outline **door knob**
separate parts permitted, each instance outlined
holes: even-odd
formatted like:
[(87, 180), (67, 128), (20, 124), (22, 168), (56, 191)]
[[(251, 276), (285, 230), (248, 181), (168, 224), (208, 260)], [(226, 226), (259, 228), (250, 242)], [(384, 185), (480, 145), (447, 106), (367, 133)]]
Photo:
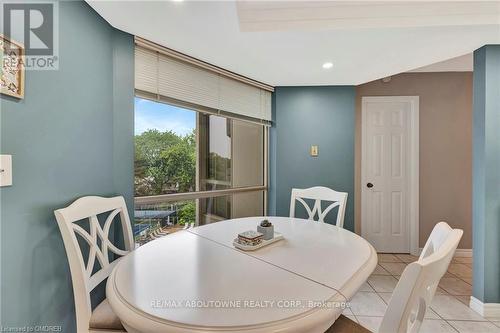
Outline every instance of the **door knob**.
[(365, 185), (369, 188), (372, 188), (374, 185), (371, 183), (367, 183), (367, 185)]

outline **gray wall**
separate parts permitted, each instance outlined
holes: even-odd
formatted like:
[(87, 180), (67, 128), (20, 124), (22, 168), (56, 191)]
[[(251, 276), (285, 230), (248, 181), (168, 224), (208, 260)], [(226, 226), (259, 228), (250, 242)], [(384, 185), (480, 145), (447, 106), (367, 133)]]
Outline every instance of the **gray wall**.
[[(289, 210), (291, 188), (305, 188), (315, 186), (325, 186), (349, 193), (345, 219), (345, 229), (354, 230), (353, 218), (354, 212), (354, 141), (355, 119), (355, 100), (356, 94), (355, 87), (341, 86), (325, 86), (321, 87), (277, 87), (273, 99), (273, 128), (271, 129), (270, 162), (269, 215), (288, 216)], [(319, 145), (319, 157), (310, 157), (309, 151), (311, 145)], [(336, 218), (334, 213), (328, 222), (332, 222)]]
[(133, 37), (113, 29), (85, 3), (69, 1), (60, 3), (60, 69), (56, 71), (27, 71), (26, 76), (26, 93), (23, 101), (1, 96), (1, 154), (13, 154), (13, 187), (0, 188), (1, 202), (1, 251), (2, 326), (49, 325), (62, 325), (62, 332), (75, 332), (74, 304), (68, 263), (59, 230), (53, 215), (53, 210), (66, 206), (78, 197), (86, 195), (124, 195), (131, 211), (133, 202), (133, 64)]
[(472, 209), (473, 225), (473, 296), (485, 303), (500, 303), (500, 148), (500, 45), (492, 45), (483, 47), (474, 53), (473, 131), (473, 205)]

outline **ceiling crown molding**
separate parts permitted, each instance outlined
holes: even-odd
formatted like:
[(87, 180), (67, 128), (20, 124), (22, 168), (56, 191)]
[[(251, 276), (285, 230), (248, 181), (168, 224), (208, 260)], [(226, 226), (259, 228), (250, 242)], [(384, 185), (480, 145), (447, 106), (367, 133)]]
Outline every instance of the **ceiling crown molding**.
[(350, 2), (340, 1), (238, 1), (237, 6), (240, 28), (241, 32), (272, 31), (291, 31), (345, 29), (404, 27), (420, 27), (466, 25), (500, 24), (500, 2), (490, 1), (442, 1), (438, 2), (424, 1), (354, 1)]

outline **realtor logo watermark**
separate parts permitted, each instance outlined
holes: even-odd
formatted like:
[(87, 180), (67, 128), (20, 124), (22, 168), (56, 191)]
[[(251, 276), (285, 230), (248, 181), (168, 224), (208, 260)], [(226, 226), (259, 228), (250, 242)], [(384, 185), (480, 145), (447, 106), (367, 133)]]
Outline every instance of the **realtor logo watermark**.
[[(3, 34), (6, 38), (24, 45), (25, 56), (22, 60), (26, 70), (58, 70), (59, 56), (59, 10), (57, 1), (42, 1), (30, 2), (22, 1), (10, 2), (2, 1)], [(6, 44), (7, 52), (11, 44)]]
[(350, 307), (350, 302), (344, 301), (304, 300), (280, 299), (269, 299), (265, 300), (253, 299), (239, 299), (233, 300), (223, 299), (217, 300), (187, 299), (183, 300), (161, 299), (153, 299), (150, 304), (152, 309), (181, 309), (192, 308), (190, 309), (205, 308), (232, 309), (267, 309), (271, 308), (284, 309), (307, 309), (316, 308), (339, 309), (345, 309)]

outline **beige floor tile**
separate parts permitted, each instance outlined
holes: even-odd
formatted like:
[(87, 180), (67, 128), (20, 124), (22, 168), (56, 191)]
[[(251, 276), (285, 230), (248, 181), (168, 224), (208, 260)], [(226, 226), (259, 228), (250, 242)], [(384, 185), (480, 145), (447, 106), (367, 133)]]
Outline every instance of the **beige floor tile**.
[(348, 307), (347, 307), (343, 310), (342, 314), (347, 315), (353, 315), (353, 314), (350, 308)]
[(429, 307), (426, 312), (424, 318), (427, 319), (441, 319), (438, 314)]
[(401, 262), (401, 260), (394, 255), (392, 254), (379, 253), (378, 256), (378, 261), (379, 263), (384, 262)]
[(448, 293), (443, 289), (438, 286), (438, 288), (436, 290), (435, 295), (447, 295)]
[(391, 275), (390, 273), (385, 270), (382, 266), (379, 265), (378, 264), (372, 274), (373, 275)]
[(471, 285), (473, 284), (473, 278), (469, 277), (462, 277), (459, 279), (461, 279), (465, 282)]
[(359, 291), (364, 292), (374, 292), (375, 290), (366, 282), (360, 287)]
[(383, 317), (365, 316), (355, 316), (358, 320), (359, 324), (363, 326), (372, 332), (378, 332), (378, 330), (382, 321)]
[(450, 324), (461, 333), (500, 333), (500, 328), (494, 325), (493, 323), (489, 322), (467, 321), (449, 321)]
[(390, 276), (378, 275), (374, 275), (376, 276), (370, 276), (368, 280), (368, 282), (373, 289), (377, 292), (392, 292), (396, 286), (398, 282), (394, 277)]
[(359, 323), (357, 319), (354, 315), (345, 315), (346, 317), (353, 321), (357, 323)]
[(470, 302), (470, 296), (453, 296), (456, 298), (461, 302), (467, 306), (469, 306)]
[(432, 310), (433, 310), (441, 317), (446, 320), (466, 320), (485, 321), (485, 319), (457, 299), (452, 296), (448, 295), (435, 295), (431, 305)]
[(402, 262), (409, 263), (413, 262), (418, 260), (419, 257), (407, 254), (396, 254), (394, 255), (402, 261)]
[(449, 266), (448, 270), (450, 273), (459, 277), (463, 277), (472, 278), (472, 269), (468, 266), (464, 264), (456, 263), (451, 263)]
[(386, 304), (389, 304), (389, 301), (392, 296), (392, 292), (378, 292), (379, 296), (383, 299)]
[[(425, 315), (425, 319), (442, 319), (430, 308), (428, 308)], [(386, 304), (389, 304), (390, 299), (392, 295), (392, 293), (378, 293), (381, 298), (383, 299)]]
[(345, 308), (342, 313), (343, 315), (348, 316), (354, 316), (354, 315), (351, 310), (350, 308)]
[[(456, 333), (456, 330), (444, 320), (429, 319), (425, 319), (422, 324), (419, 331), (421, 333)], [(377, 332), (384, 317), (360, 316), (356, 316), (356, 317), (361, 325), (373, 332)], [(378, 333), (383, 333), (382, 331)]]
[(381, 262), (380, 265), (387, 271), (393, 275), (401, 275), (405, 268), (407, 264), (405, 263), (385, 262)]
[(470, 296), (472, 293), (472, 286), (458, 278), (442, 278), (439, 283), (439, 287), (440, 287), (445, 290), (448, 294), (457, 296), (460, 295)]
[(426, 319), (424, 319), (420, 328), (419, 333), (456, 333), (456, 330), (444, 320)]
[(473, 258), (471, 257), (455, 257), (454, 259), (453, 257), (452, 263), (456, 263), (471, 264), (473, 263)]
[(368, 316), (384, 316), (387, 306), (380, 296), (376, 293), (372, 292), (358, 292), (353, 298), (350, 302), (350, 308), (355, 316), (361, 315)]
[(491, 321), (492, 323), (499, 327), (500, 327), (500, 320), (495, 320)]

